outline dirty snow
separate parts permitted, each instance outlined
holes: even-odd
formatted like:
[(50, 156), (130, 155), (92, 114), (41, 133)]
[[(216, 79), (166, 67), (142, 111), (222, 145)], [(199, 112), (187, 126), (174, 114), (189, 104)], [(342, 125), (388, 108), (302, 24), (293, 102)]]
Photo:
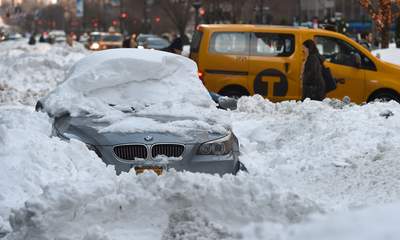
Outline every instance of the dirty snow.
[[(399, 220), (400, 202), (400, 184), (398, 154), (400, 147), (400, 106), (396, 103), (376, 103), (359, 106), (331, 100), (296, 102), (271, 103), (258, 96), (241, 98), (237, 111), (221, 111), (221, 120), (231, 125), (241, 144), (241, 159), (249, 170), (249, 174), (242, 173), (237, 176), (226, 175), (222, 176), (171, 171), (159, 177), (150, 172), (138, 175), (124, 173), (118, 176), (79, 141), (66, 142), (50, 136), (52, 120), (45, 114), (33, 112), (31, 98), (22, 91), (0, 106), (0, 196), (0, 237), (5, 236), (7, 240), (22, 239), (82, 239), (86, 240), (153, 239), (269, 239), (273, 240), (316, 239), (397, 239), (400, 233), (396, 224)], [(43, 75), (43, 93), (53, 80), (44, 73), (50, 69), (38, 68), (38, 73)], [(0, 62), (0, 69), (7, 72), (14, 62)], [(24, 78), (31, 73), (22, 71), (15, 74), (16, 82)], [(67, 54), (73, 59), (79, 59), (84, 53), (71, 51)], [(49, 49), (45, 51), (54, 55), (50, 59), (57, 59), (62, 52)], [(26, 46), (14, 43), (8, 51)]]

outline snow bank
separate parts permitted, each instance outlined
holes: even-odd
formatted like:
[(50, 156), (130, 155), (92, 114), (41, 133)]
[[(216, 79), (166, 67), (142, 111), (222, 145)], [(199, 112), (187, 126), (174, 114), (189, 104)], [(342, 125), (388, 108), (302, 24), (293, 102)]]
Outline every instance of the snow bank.
[[(2, 145), (0, 156), (3, 166), (0, 170), (0, 214), (3, 232), (13, 231), (7, 235), (7, 239), (125, 239), (129, 236), (137, 236), (137, 239), (176, 239), (177, 234), (183, 239), (212, 236), (216, 239), (222, 236), (236, 236), (237, 232), (236, 227), (251, 221), (270, 221), (282, 223), (291, 223), (303, 221), (310, 213), (321, 211), (316, 204), (293, 193), (281, 189), (275, 185), (265, 176), (249, 175), (245, 174), (237, 176), (227, 175), (221, 178), (217, 175), (169, 172), (159, 177), (152, 173), (146, 173), (141, 175), (123, 174), (117, 177), (111, 168), (107, 168), (93, 152), (88, 151), (83, 143), (77, 141), (65, 142), (57, 138), (49, 137), (51, 130), (51, 121), (45, 114), (34, 112), (30, 109), (18, 107), (0, 107), (0, 141)], [(192, 227), (179, 229), (176, 225), (177, 221), (182, 226)]]
[[(399, 200), (399, 164), (397, 160), (400, 140), (399, 128), (400, 106), (395, 103), (375, 103), (362, 106), (345, 104), (338, 101), (313, 102), (315, 101), (272, 103), (257, 96), (240, 99), (238, 109), (223, 116), (223, 121), (233, 122), (233, 128), (241, 143), (241, 159), (249, 169), (250, 174), (228, 175), (222, 177), (204, 174), (169, 172), (159, 177), (152, 173), (137, 175), (127, 173), (117, 176), (80, 142), (74, 141), (68, 143), (49, 137), (51, 122), (46, 115), (15, 107), (1, 108), (1, 141), (6, 144), (0, 155), (2, 159), (10, 159), (0, 171), (1, 180), (7, 184), (0, 185), (0, 193), (7, 193), (2, 196), (1, 211), (4, 229), (12, 232), (7, 235), (8, 239), (122, 239), (133, 236), (137, 239), (304, 239), (310, 236), (320, 237), (328, 228), (329, 237), (340, 239), (346, 235), (354, 237), (353, 230), (367, 225), (368, 220), (354, 228), (345, 228), (340, 216), (336, 219), (331, 212), (356, 209)], [(307, 224), (310, 214), (323, 213), (326, 217), (311, 218), (311, 222)], [(395, 115), (388, 118), (382, 117), (380, 113), (390, 111)], [(12, 206), (16, 209), (11, 212), (10, 225), (7, 221)], [(388, 230), (379, 227), (373, 229)], [(335, 232), (336, 228), (344, 231)]]
[(26, 39), (18, 41), (12, 41), (2, 42), (0, 45), (1, 58), (0, 59), (0, 104), (11, 104), (19, 103), (27, 105), (34, 105), (42, 97), (55, 88), (58, 82), (62, 81), (68, 68), (79, 59), (88, 54), (88, 53), (81, 44), (77, 44), (73, 47), (63, 44), (50, 45), (46, 43), (39, 43), (33, 46), (28, 45)]
[[(396, 201), (400, 199), (399, 179), (398, 174), (400, 167), (397, 156), (400, 149), (400, 105), (395, 102), (385, 103), (374, 103), (361, 106), (357, 105), (347, 105), (335, 100), (316, 101), (272, 103), (263, 99), (259, 96), (240, 98), (238, 105), (238, 113), (233, 116), (233, 129), (241, 143), (241, 159), (253, 174), (267, 174), (282, 187), (286, 187), (302, 196), (313, 200), (321, 205), (328, 211), (366, 206), (380, 203)], [(387, 118), (380, 115), (388, 111), (392, 112), (394, 116)]]
[(378, 56), (379, 55), (382, 60), (392, 63), (400, 65), (400, 49), (395, 47), (395, 45), (391, 43), (390, 48), (386, 49), (382, 49), (373, 51), (374, 56)]
[[(95, 53), (75, 64), (66, 77), (65, 81), (43, 100), (46, 110), (54, 115), (67, 111), (74, 115), (78, 115), (83, 112), (98, 113), (104, 115), (109, 111), (109, 104), (131, 106), (138, 110), (142, 108), (155, 105), (165, 109), (176, 103), (180, 105), (177, 109), (185, 110), (187, 105), (206, 107), (213, 106), (213, 102), (198, 77), (196, 64), (188, 58), (173, 54), (159, 51), (143, 49), (114, 49)], [(163, 112), (171, 112), (169, 109)]]
[[(88, 189), (84, 186), (90, 183), (95, 177), (100, 185), (105, 181), (112, 181), (115, 177), (115, 172), (111, 169), (107, 169), (104, 163), (94, 153), (87, 150), (86, 146), (82, 143), (77, 141), (65, 142), (57, 138), (51, 138), (52, 123), (46, 114), (33, 112), (32, 108), (22, 107), (5, 107), (0, 107), (0, 157), (2, 165), (0, 175), (0, 218), (7, 220), (11, 209), (22, 207), (26, 201), (30, 199), (45, 193), (48, 185), (52, 183), (63, 182), (73, 182), (80, 184), (82, 190)], [(0, 225), (0, 233), (2, 228)]]
[(281, 240), (318, 240), (322, 239), (327, 240), (373, 240), (380, 239), (391, 240), (398, 239), (400, 232), (398, 225), (400, 213), (400, 203), (381, 206), (376, 206), (360, 210), (349, 212), (341, 212), (326, 216), (318, 215), (314, 216), (309, 222), (297, 224), (289, 226), (284, 226), (277, 224), (266, 223), (262, 224), (252, 224), (243, 229), (241, 234), (247, 237), (244, 239)]
[[(34, 112), (30, 107), (0, 106), (0, 230), (0, 237), (7, 235), (6, 240), (23, 239), (82, 239), (86, 240), (153, 239), (269, 239), (274, 240), (311, 239), (397, 239), (399, 235), (397, 225), (399, 212), (400, 186), (398, 153), (400, 149), (400, 106), (396, 103), (376, 103), (359, 106), (331, 100), (320, 102), (313, 101), (272, 103), (257, 96), (240, 98), (237, 111), (209, 111), (205, 107), (188, 108), (192, 115), (200, 115), (207, 121), (218, 116), (223, 123), (231, 124), (241, 146), (241, 159), (251, 173), (224, 177), (202, 174), (169, 172), (159, 177), (149, 172), (141, 175), (125, 174), (118, 176), (80, 142), (76, 141), (66, 142), (50, 137), (52, 120), (45, 114)], [(16, 71), (12, 67), (17, 58), (9, 57), (15, 54), (23, 63), (25, 58), (34, 59), (35, 55), (17, 44), (4, 48), (8, 55), (9, 63), (0, 58), (0, 69), (22, 80), (36, 72), (30, 69), (28, 64)], [(47, 89), (54, 78), (61, 79), (65, 71), (56, 67), (50, 70), (34, 65), (45, 77), (37, 78), (37, 89)], [(138, 107), (143, 114), (165, 113), (183, 106), (167, 102), (160, 105)], [(123, 125), (129, 121), (119, 109), (130, 109), (131, 104), (122, 104), (111, 109), (110, 120)], [(58, 54), (65, 51), (56, 46), (44, 49), (37, 44), (38, 54), (49, 54), (49, 59), (64, 62)], [(5, 102), (31, 102), (22, 90)], [(83, 53), (68, 49), (65, 58), (71, 57), (71, 62)], [(1, 76), (0, 79), (10, 87), (14, 78)], [(98, 88), (82, 93), (83, 97), (99, 92)], [(46, 76), (45, 71), (51, 71), (56, 77)], [(156, 77), (164, 72), (149, 72)], [(194, 106), (190, 99), (188, 105)]]

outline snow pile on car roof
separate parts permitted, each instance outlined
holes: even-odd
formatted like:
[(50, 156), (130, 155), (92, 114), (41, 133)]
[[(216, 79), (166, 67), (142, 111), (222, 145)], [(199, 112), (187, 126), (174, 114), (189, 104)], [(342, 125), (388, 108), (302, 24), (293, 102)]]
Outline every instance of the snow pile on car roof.
[(81, 44), (77, 43), (72, 48), (65, 44), (50, 45), (46, 43), (38, 43), (34, 46), (28, 45), (28, 39), (23, 39), (19, 41), (8, 41), (0, 43), (0, 50), (1, 54), (0, 61), (0, 104), (19, 103), (29, 105), (34, 105), (42, 97), (54, 89), (56, 85), (64, 79), (66, 71), (74, 63), (89, 53)]
[(44, 100), (45, 107), (48, 112), (55, 115), (68, 111), (73, 115), (79, 114), (83, 111), (94, 113), (105, 112), (109, 109), (109, 104), (131, 106), (137, 108), (155, 105), (161, 105), (166, 109), (175, 104), (183, 104), (204, 107), (210, 107), (213, 103), (202, 83), (198, 78), (196, 64), (190, 59), (174, 54), (154, 50), (142, 49), (113, 49), (99, 52), (91, 55), (78, 62), (72, 67), (63, 83)]

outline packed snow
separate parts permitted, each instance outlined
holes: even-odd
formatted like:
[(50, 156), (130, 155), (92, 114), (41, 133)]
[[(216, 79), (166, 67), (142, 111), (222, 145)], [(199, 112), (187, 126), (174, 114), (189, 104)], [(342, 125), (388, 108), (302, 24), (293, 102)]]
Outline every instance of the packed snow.
[(390, 47), (387, 49), (382, 49), (373, 51), (373, 53), (376, 57), (377, 56), (384, 61), (400, 65), (400, 48), (396, 48), (396, 45), (394, 44), (390, 44)]
[[(71, 49), (40, 45), (32, 47), (23, 42), (0, 46), (11, 63), (0, 59), (1, 83), (15, 87), (2, 90), (0, 111), (0, 160), (3, 166), (0, 170), (0, 235), (8, 240), (21, 239), (82, 239), (86, 240), (159, 239), (267, 239), (275, 240), (342, 239), (397, 239), (400, 233), (396, 224), (399, 220), (400, 202), (400, 184), (398, 154), (400, 143), (400, 106), (395, 102), (360, 105), (347, 104), (336, 100), (272, 103), (258, 96), (240, 98), (236, 111), (217, 110), (221, 121), (231, 125), (240, 142), (241, 148), (240, 160), (248, 167), (250, 173), (241, 173), (237, 176), (227, 175), (223, 176), (171, 171), (159, 176), (151, 172), (138, 175), (123, 173), (117, 177), (111, 166), (107, 166), (81, 142), (74, 140), (67, 142), (51, 136), (52, 120), (47, 114), (34, 111), (33, 104), (66, 76), (67, 69), (79, 59), (88, 54), (85, 50)], [(33, 67), (26, 58), (40, 61), (63, 61), (59, 69), (51, 64)], [(12, 51), (20, 58), (20, 71), (13, 70)], [(35, 95), (25, 94), (25, 89), (14, 86), (31, 88)], [(33, 72), (37, 75), (32, 82), (26, 80)], [(15, 75), (11, 78), (4, 77), (4, 72)]]
[(19, 103), (23, 104), (34, 105), (39, 98), (44, 96), (51, 90), (55, 88), (57, 84), (65, 78), (66, 70), (73, 65), (76, 61), (89, 54), (81, 44), (75, 44), (73, 48), (65, 44), (57, 44), (53, 46), (45, 43), (39, 43), (33, 46), (29, 46), (26, 39), (21, 39), (17, 43), (9, 41), (3, 42), (0, 45), (0, 104), (12, 104)]

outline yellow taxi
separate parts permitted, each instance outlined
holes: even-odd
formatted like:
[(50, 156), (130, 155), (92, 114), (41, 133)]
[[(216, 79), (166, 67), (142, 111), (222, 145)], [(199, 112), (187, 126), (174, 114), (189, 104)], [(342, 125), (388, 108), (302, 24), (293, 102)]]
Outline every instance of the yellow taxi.
[(302, 86), (300, 78), (302, 63), (304, 59), (304, 54), (302, 50), (302, 43), (309, 38), (314, 40), (320, 53), (326, 60), (324, 65), (330, 69), (334, 77), (338, 82), (336, 90), (329, 93), (326, 97), (341, 99), (346, 96), (350, 97), (352, 102), (360, 103), (379, 99), (400, 101), (400, 66), (381, 61), (373, 55), (366, 49), (353, 40), (341, 34), (327, 30), (276, 26), (232, 24), (233, 25), (220, 24), (216, 25), (200, 25), (193, 37), (191, 47), (190, 57), (197, 63), (199, 71), (199, 77), (210, 91), (229, 96), (238, 96), (259, 94), (274, 102), (286, 100), (302, 100)]
[(94, 32), (90, 34), (90, 40), (89, 38), (88, 48), (93, 51), (110, 49), (115, 48), (121, 48), (123, 44), (123, 38), (122, 34), (114, 32)]

